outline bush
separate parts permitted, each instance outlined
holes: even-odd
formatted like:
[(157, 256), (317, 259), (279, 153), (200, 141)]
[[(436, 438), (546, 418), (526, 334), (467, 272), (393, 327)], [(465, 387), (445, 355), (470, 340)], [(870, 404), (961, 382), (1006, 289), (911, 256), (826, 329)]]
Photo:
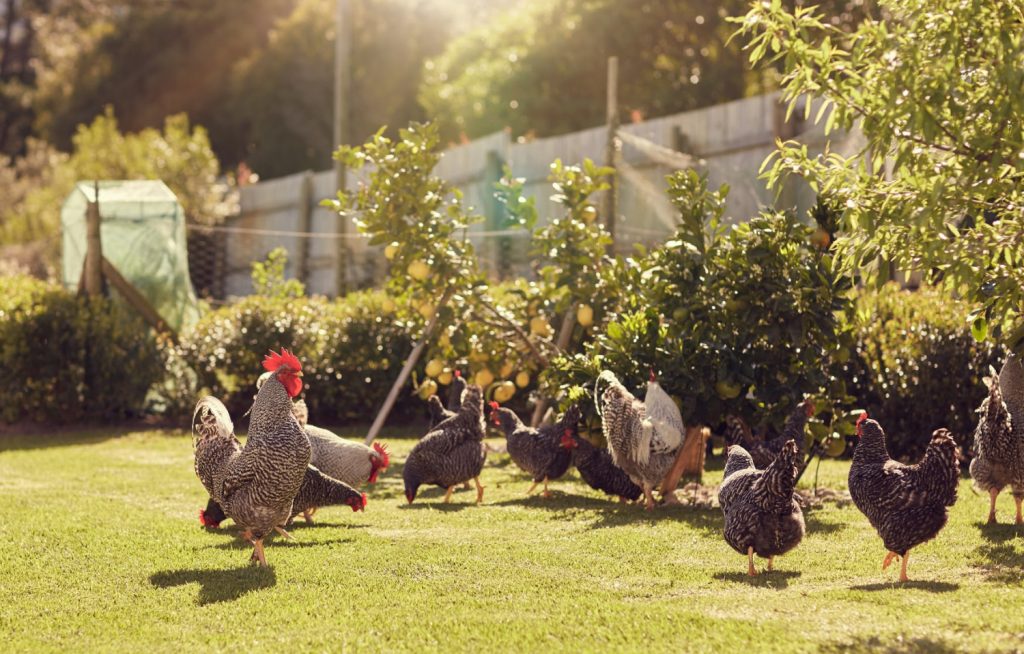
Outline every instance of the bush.
[(161, 374), (161, 363), (147, 326), (118, 303), (106, 298), (81, 298), (55, 285), (24, 276), (0, 277), (0, 370), (0, 394), (3, 398), (0, 417), (7, 422), (23, 419), (68, 422), (85, 419), (108, 419), (140, 414), (144, 410), (147, 390)]
[(999, 368), (1006, 351), (990, 341), (978, 343), (971, 335), (968, 319), (970, 308), (966, 303), (951, 299), (938, 289), (923, 287), (916, 292), (902, 291), (893, 283), (876, 292), (866, 293), (859, 298), (857, 307), (855, 355), (841, 365), (837, 375), (849, 381), (851, 393), (886, 430), (891, 456), (915, 460), (922, 455), (933, 429), (948, 427), (966, 452), (972, 447), (977, 417), (974, 412), (987, 393), (981, 378), (989, 374), (989, 366)]
[[(261, 361), (269, 349), (289, 348), (302, 360), (306, 388), (304, 396), (313, 419), (329, 422), (372, 419), (385, 397), (412, 345), (405, 324), (385, 308), (387, 297), (382, 291), (354, 293), (333, 302), (321, 297), (291, 298), (252, 296), (208, 313), (177, 349), (196, 375), (198, 388), (222, 398), (232, 415), (239, 416), (251, 407), (257, 377), (262, 372)], [(399, 411), (422, 410), (421, 400), (403, 402)], [(180, 383), (187, 385), (190, 381), (183, 376)]]

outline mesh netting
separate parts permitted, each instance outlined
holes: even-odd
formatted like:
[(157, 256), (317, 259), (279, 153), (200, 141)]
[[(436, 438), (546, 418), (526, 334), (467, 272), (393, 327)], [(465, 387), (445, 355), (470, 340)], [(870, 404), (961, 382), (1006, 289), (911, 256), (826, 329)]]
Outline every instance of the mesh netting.
[[(175, 196), (162, 181), (98, 181), (98, 198), (101, 221), (102, 255), (147, 299), (168, 325), (179, 332), (190, 329), (198, 319), (199, 311), (189, 274), (184, 213)], [(83, 181), (78, 183), (63, 205), (61, 214), (62, 232), (62, 281), (69, 288), (77, 288), (81, 276), (86, 248), (86, 214), (88, 203), (97, 199), (93, 181)]]

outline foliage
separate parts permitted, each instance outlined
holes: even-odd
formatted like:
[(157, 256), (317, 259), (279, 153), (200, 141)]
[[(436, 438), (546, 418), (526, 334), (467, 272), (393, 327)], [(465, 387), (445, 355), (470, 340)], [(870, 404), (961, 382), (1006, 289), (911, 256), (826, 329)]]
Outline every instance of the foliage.
[(765, 163), (767, 180), (777, 185), (788, 175), (801, 176), (832, 203), (843, 208), (843, 230), (836, 244), (840, 269), (850, 274), (862, 273), (865, 266), (873, 267), (882, 282), (890, 263), (900, 269), (923, 271), (927, 278), (968, 299), (978, 310), (972, 315), (976, 336), (1004, 338), (1011, 347), (1024, 348), (1024, 164), (1024, 32), (1020, 29), (1024, 6), (1021, 0), (963, 2), (959, 0), (879, 0), (886, 20), (868, 20), (848, 35), (827, 23), (813, 8), (788, 9), (776, 1), (755, 3), (741, 20), (740, 34), (747, 36), (751, 62), (783, 66), (782, 91), (792, 110), (802, 104), (806, 115), (817, 107), (816, 119), (830, 132), (858, 127), (867, 139), (865, 149), (847, 158), (831, 152), (818, 158), (797, 142), (784, 143)]
[[(685, 420), (716, 426), (729, 413), (778, 426), (805, 394), (842, 402), (847, 396), (841, 382), (830, 381), (827, 371), (829, 355), (847, 341), (842, 316), (848, 305), (848, 282), (831, 273), (828, 258), (809, 242), (812, 230), (783, 213), (764, 213), (727, 231), (720, 224), (727, 188), (709, 191), (706, 180), (690, 170), (669, 177), (670, 195), (682, 218), (675, 236), (663, 246), (618, 269), (627, 275), (622, 282), (631, 298), (582, 355), (556, 361), (550, 376), (571, 396), (579, 398), (601, 369), (612, 369), (628, 386), (641, 387), (651, 369), (656, 371), (663, 386), (680, 401)], [(842, 415), (835, 407), (827, 406), (834, 416)]]
[(96, 118), (91, 125), (80, 127), (74, 137), (72, 154), (65, 158), (42, 144), (14, 164), (20, 171), (17, 177), (20, 187), (13, 204), (0, 207), (3, 227), (0, 236), (3, 242), (24, 242), (50, 238), (50, 256), (55, 261), (57, 257), (61, 206), (77, 181), (85, 179), (161, 179), (174, 191), (190, 221), (208, 224), (218, 222), (232, 210), (226, 186), (217, 182), (220, 167), (214, 156), (205, 129), (191, 126), (184, 115), (171, 116), (166, 120), (163, 131), (148, 128), (137, 134), (123, 134), (109, 106), (105, 114)]
[(587, 128), (605, 121), (606, 60), (609, 55), (620, 55), (619, 102), (625, 113), (636, 112), (647, 117), (665, 115), (743, 96), (748, 78), (740, 48), (727, 44), (724, 17), (742, 7), (741, 1), (673, 0), (666, 2), (607, 0), (535, 0), (451, 42), (443, 54), (427, 64), (427, 76), (420, 90), (420, 100), (432, 118), (439, 122), (445, 138), (476, 137), (509, 127), (515, 136), (531, 133), (543, 136)]
[(282, 247), (278, 247), (269, 252), (264, 262), (253, 262), (251, 276), (255, 294), (272, 299), (281, 299), (298, 298), (304, 296), (305, 290), (304, 284), (298, 279), (285, 279), (285, 270), (287, 263), (287, 250)]
[(894, 284), (888, 284), (878, 291), (866, 293), (857, 300), (855, 355), (839, 365), (835, 373), (851, 382), (850, 392), (857, 397), (858, 406), (865, 408), (886, 430), (891, 454), (915, 460), (921, 456), (933, 430), (942, 427), (949, 428), (966, 453), (972, 446), (977, 417), (975, 411), (988, 392), (981, 379), (990, 374), (990, 366), (998, 370), (1004, 356), (1003, 348), (989, 341), (976, 343), (967, 326), (968, 303), (951, 299), (939, 289), (924, 287), (914, 292), (902, 291)]
[[(303, 363), (305, 389), (304, 398), (315, 421), (333, 422), (372, 419), (372, 412), (379, 407), (411, 347), (406, 324), (386, 309), (387, 297), (381, 291), (354, 293), (333, 302), (321, 297), (303, 298), (255, 295), (206, 313), (193, 332), (182, 338), (179, 354), (195, 372), (197, 388), (220, 397), (234, 416), (241, 416), (251, 405), (263, 357), (269, 349), (290, 348)], [(406, 402), (406, 409), (418, 409), (420, 404)]]
[(0, 366), (4, 371), (0, 383), (0, 393), (5, 400), (0, 408), (0, 418), (8, 422), (24, 419), (54, 422), (72, 422), (85, 419), (111, 419), (140, 414), (144, 407), (147, 389), (161, 374), (160, 362), (149, 331), (144, 323), (111, 300), (104, 298), (81, 298), (57, 286), (24, 276), (0, 277)]

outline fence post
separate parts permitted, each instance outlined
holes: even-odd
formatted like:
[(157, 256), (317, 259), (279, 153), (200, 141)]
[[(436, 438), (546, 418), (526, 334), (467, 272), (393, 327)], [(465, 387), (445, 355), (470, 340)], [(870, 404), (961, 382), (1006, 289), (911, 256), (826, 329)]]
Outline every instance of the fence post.
[(98, 182), (94, 182), (94, 199), (87, 204), (86, 215), (86, 229), (87, 245), (83, 270), (84, 290), (88, 296), (97, 296), (103, 294), (102, 256), (101, 233), (101, 218), (99, 208), (99, 191)]
[[(618, 59), (615, 55), (607, 59), (607, 100), (606, 111), (607, 135), (605, 157), (605, 166), (616, 168), (617, 148), (617, 134), (619, 127), (619, 116), (617, 99)], [(610, 251), (614, 251), (615, 230), (617, 205), (616, 191), (618, 182), (614, 173), (609, 181), (610, 185), (603, 198), (603, 212), (605, 224), (611, 238)]]
[[(487, 153), (483, 177), (485, 204), (485, 210), (490, 230), (503, 230), (506, 226), (504, 205), (497, 198), (494, 192), (494, 185), (500, 181), (503, 172), (504, 162), (497, 151), (492, 150)], [(508, 274), (510, 239), (505, 236), (499, 236), (493, 240), (495, 268), (494, 272), (498, 278), (503, 278)]]
[[(352, 11), (350, 0), (336, 0), (335, 27), (334, 114), (334, 141), (336, 147), (347, 143), (349, 126), (349, 97), (351, 73), (350, 68)], [(336, 250), (336, 294), (341, 297), (347, 293), (348, 285), (349, 251), (347, 237), (348, 228), (346, 214), (338, 213), (336, 230), (339, 234)], [(347, 171), (342, 161), (335, 161), (336, 191), (345, 192), (347, 188)]]
[[(313, 172), (308, 170), (303, 173), (298, 200), (299, 216), (298, 231), (304, 234), (310, 234), (312, 230), (313, 196)], [(309, 282), (309, 262), (312, 238), (308, 236), (299, 236), (296, 266), (296, 277), (304, 284), (308, 286)]]

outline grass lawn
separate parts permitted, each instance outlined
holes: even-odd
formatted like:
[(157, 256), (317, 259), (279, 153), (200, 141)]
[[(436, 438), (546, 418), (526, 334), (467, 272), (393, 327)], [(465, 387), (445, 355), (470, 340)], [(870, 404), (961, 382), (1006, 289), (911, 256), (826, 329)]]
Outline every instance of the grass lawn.
[[(750, 580), (745, 575), (745, 560), (722, 540), (720, 511), (673, 506), (650, 513), (603, 499), (571, 474), (554, 484), (555, 498), (523, 497), (529, 482), (504, 454), (491, 454), (484, 472), (485, 506), (473, 506), (475, 491), (459, 491), (446, 507), (437, 488), (424, 491), (411, 507), (404, 504), (400, 466), (413, 441), (392, 436), (393, 466), (371, 492), (367, 512), (353, 514), (346, 506), (320, 510), (315, 526), (294, 526), (295, 544), (272, 538), (267, 547), (269, 571), (249, 566), (250, 546), (239, 541), (231, 521), (215, 533), (200, 528), (196, 516), (206, 497), (192, 470), (191, 442), (186, 432), (87, 431), (61, 436), (0, 436), (0, 648), (4, 651), (78, 650), (187, 651), (445, 651), (856, 651), (873, 647), (883, 651), (1024, 650), (1024, 527), (982, 525), (988, 502), (963, 483), (950, 523), (937, 539), (911, 554), (909, 585), (894, 584), (899, 564), (881, 573), (884, 547), (854, 506), (829, 504), (807, 512), (808, 535), (798, 549), (776, 561), (776, 571)], [(821, 484), (844, 489), (848, 463), (829, 461), (821, 466)], [(1013, 520), (1012, 499), (1002, 496), (999, 518)], [(722, 461), (712, 461), (707, 483), (720, 482)]]

